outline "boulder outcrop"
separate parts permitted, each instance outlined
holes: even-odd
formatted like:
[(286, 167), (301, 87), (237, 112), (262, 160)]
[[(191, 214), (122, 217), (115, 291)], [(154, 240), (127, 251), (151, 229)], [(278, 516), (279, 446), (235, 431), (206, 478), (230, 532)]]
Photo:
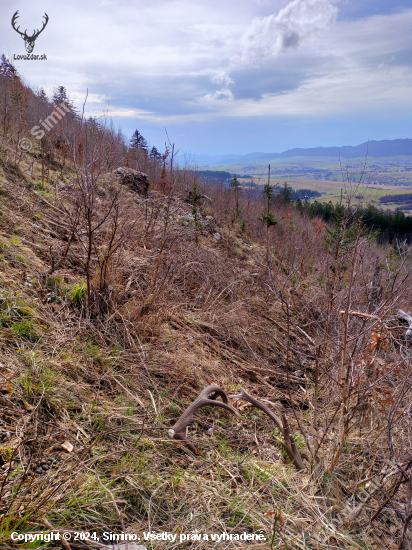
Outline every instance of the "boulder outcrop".
[(126, 185), (132, 190), (146, 197), (148, 192), (149, 184), (149, 180), (147, 174), (127, 167), (120, 167), (112, 172), (119, 178), (121, 184)]

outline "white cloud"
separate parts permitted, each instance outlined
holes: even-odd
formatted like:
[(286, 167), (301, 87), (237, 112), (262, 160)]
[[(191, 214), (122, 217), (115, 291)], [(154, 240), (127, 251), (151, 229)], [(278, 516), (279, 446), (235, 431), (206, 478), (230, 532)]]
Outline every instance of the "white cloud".
[(281, 53), (298, 47), (314, 38), (323, 30), (336, 21), (338, 9), (330, 0), (293, 0), (276, 14), (265, 17), (255, 19), (243, 37), (243, 53), (242, 60), (247, 61), (258, 61), (271, 56), (275, 56)]
[(232, 93), (230, 89), (226, 88), (220, 90), (218, 90), (213, 93), (210, 93), (205, 95), (205, 99), (210, 100), (225, 100), (230, 101), (234, 99), (233, 93)]
[[(48, 53), (48, 62), (17, 62), (17, 68), (32, 85), (49, 89), (63, 84), (78, 108), (82, 108), (87, 87), (89, 91), (87, 110), (98, 112), (109, 102), (112, 106), (111, 116), (121, 119), (142, 119), (142, 126), (199, 122), (237, 117), (247, 126), (249, 117), (277, 117), (285, 115), (303, 117), (330, 116), (334, 113), (376, 113), (377, 118), (383, 119), (386, 105), (394, 106), (408, 118), (412, 109), (411, 43), (412, 9), (390, 15), (376, 15), (353, 21), (337, 20), (337, 0), (210, 0), (203, 2), (184, 0), (156, 0), (138, 5), (130, 0), (91, 0), (87, 3), (75, 0), (70, 4), (55, 4), (54, 0), (45, 0), (41, 8), (27, 0), (21, 0), (20, 12), (23, 25), (31, 26), (46, 10), (51, 20), (36, 44), (35, 53)], [(16, 8), (0, 0), (1, 11), (7, 16), (0, 20), (0, 54), (24, 53), (24, 44), (9, 24)]]
[(234, 82), (227, 72), (222, 70), (216, 73), (212, 76), (211, 77), (211, 81), (216, 84), (221, 85), (230, 86), (228, 85), (234, 84)]
[(153, 119), (153, 112), (141, 110), (142, 109), (129, 109), (113, 108), (115, 109), (108, 108), (108, 115), (111, 117), (130, 118), (149, 119)]

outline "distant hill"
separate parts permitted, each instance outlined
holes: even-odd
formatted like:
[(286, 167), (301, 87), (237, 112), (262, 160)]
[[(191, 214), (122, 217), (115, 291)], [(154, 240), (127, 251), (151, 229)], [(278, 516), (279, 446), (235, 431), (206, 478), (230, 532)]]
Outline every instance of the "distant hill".
[(383, 157), (403, 155), (412, 155), (412, 139), (397, 139), (393, 140), (369, 141), (356, 146), (328, 147), (304, 148), (295, 148), (281, 153), (280, 157), (314, 156), (318, 157), (321, 156), (351, 158), (365, 157), (367, 155), (373, 157)]
[(178, 154), (177, 158), (180, 164), (185, 165), (187, 162), (189, 165), (212, 166), (217, 166), (221, 165), (224, 166), (232, 164), (243, 163), (265, 162), (280, 157), (280, 153), (268, 153), (256, 152), (242, 155), (236, 154), (217, 155), (195, 154), (186, 156), (185, 154)]
[[(232, 154), (222, 155), (208, 155), (202, 154), (190, 156), (193, 161), (202, 166), (223, 166), (233, 164), (258, 163), (274, 161), (281, 158), (302, 157), (340, 157), (344, 159), (355, 158), (375, 157), (377, 158), (404, 155), (412, 156), (412, 139), (398, 139), (394, 140), (369, 141), (356, 146), (327, 147), (305, 148), (296, 148), (285, 151), (281, 153), (270, 153), (256, 152), (243, 155)], [(179, 155), (181, 160), (183, 161), (184, 155)]]

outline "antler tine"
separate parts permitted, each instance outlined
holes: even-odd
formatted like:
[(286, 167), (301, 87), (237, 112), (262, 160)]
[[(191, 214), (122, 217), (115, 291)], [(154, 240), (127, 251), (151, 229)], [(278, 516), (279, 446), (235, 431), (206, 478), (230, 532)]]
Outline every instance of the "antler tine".
[[(185, 433), (186, 427), (194, 423), (193, 415), (197, 410), (206, 405), (219, 406), (239, 416), (239, 413), (229, 405), (227, 404), (228, 400), (226, 393), (221, 388), (216, 385), (211, 385), (202, 390), (202, 391), (194, 402), (188, 406), (181, 416), (174, 425), (168, 432), (170, 437), (184, 441), (187, 446), (197, 455), (198, 451), (194, 445), (186, 438)], [(217, 396), (221, 396), (223, 401), (215, 400)]]
[(16, 20), (17, 20), (19, 16), (18, 15), (18, 9), (13, 16), (12, 19), (12, 25), (13, 29), (21, 35), (24, 36), (24, 35), (25, 34), (20, 31), (19, 30), (20, 27), (15, 27)]
[(305, 468), (302, 458), (294, 440), (290, 433), (289, 425), (286, 417), (283, 413), (279, 411), (281, 415), (281, 419), (273, 413), (271, 409), (249, 394), (242, 388), (241, 394), (230, 396), (229, 397), (237, 399), (242, 399), (249, 402), (261, 410), (270, 417), (281, 431), (284, 439), (282, 442), (279, 438), (276, 438), (277, 442), (281, 444), (296, 469), (300, 470)]
[(246, 392), (245, 388), (241, 388), (242, 392), (238, 395), (233, 395), (229, 396), (230, 398), (241, 399), (248, 401), (252, 404), (257, 408), (259, 408), (265, 412), (274, 422), (279, 429), (283, 432), (283, 427), (282, 420), (277, 416), (273, 412), (273, 411), (266, 406), (255, 398)]
[(44, 22), (41, 30), (39, 31), (37, 28), (37, 33), (34, 32), (32, 38), (37, 38), (39, 35), (44, 29), (47, 24), (49, 19), (47, 14), (45, 13), (43, 17), (45, 18), (45, 22)]

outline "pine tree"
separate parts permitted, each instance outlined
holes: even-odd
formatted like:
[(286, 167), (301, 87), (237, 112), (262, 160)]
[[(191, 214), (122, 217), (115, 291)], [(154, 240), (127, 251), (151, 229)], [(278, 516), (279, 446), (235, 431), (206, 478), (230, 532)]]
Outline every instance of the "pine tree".
[(136, 129), (131, 138), (130, 143), (131, 148), (136, 149), (142, 149), (146, 152), (148, 152), (148, 144), (146, 140), (138, 130)]

